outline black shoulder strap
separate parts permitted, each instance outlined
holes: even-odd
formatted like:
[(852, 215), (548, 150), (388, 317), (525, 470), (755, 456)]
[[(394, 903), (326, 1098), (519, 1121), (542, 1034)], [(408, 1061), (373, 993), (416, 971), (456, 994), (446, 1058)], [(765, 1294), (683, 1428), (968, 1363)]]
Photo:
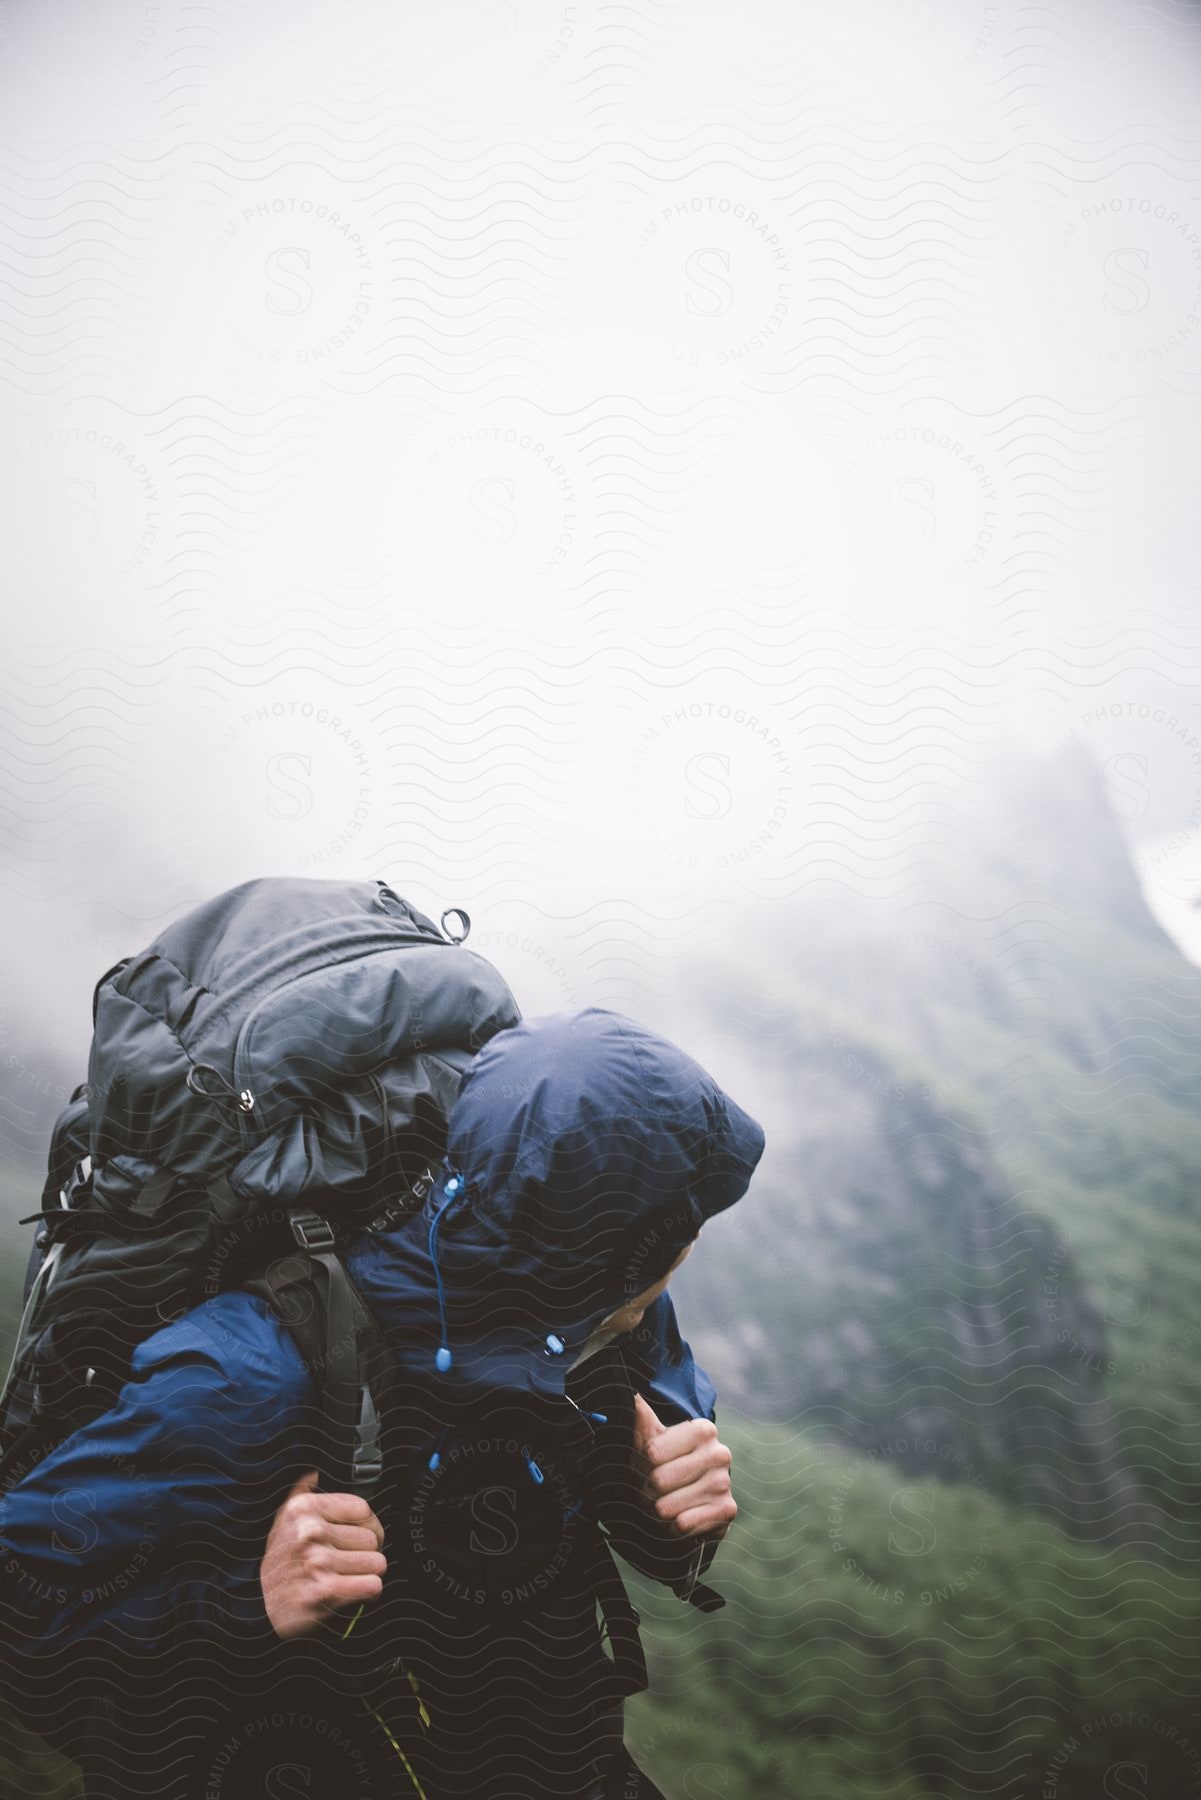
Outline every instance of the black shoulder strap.
[(593, 1560), (590, 1572), (593, 1588), (603, 1615), (613, 1660), (611, 1693), (622, 1698), (644, 1691), (649, 1685), (648, 1669), (639, 1631), (640, 1616), (630, 1599), (606, 1536), (599, 1526), (593, 1526)]
[(385, 1352), (381, 1333), (352, 1283), (337, 1252), (334, 1231), (327, 1220), (315, 1212), (295, 1207), (287, 1213), (297, 1248), (242, 1284), (247, 1290), (264, 1298), (294, 1337), (318, 1382), (320, 1395), (319, 1482), (326, 1491), (356, 1492), (370, 1499), (382, 1476), (380, 1413), (372, 1389), (371, 1366)]

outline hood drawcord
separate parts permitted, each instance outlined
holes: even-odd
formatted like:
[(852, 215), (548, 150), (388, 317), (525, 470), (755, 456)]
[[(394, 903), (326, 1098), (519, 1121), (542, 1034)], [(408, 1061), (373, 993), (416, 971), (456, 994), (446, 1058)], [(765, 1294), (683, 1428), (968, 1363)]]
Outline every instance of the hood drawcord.
[(454, 1173), (446, 1180), (444, 1192), (446, 1196), (430, 1224), (428, 1235), (428, 1249), (435, 1278), (441, 1330), (441, 1342), (434, 1359), (436, 1369), (440, 1372), (447, 1372), (452, 1365), (452, 1354), (447, 1342), (448, 1331), (444, 1287), (437, 1256), (436, 1238), (438, 1227), (446, 1211), (461, 1195), (464, 1185), (462, 1174)]
[[(437, 1232), (444, 1214), (462, 1196), (465, 1184), (461, 1173), (455, 1171), (447, 1179), (443, 1190), (445, 1195), (430, 1224), (427, 1239), (428, 1250), (435, 1279), (441, 1332), (441, 1341), (434, 1358), (436, 1369), (443, 1374), (452, 1367), (453, 1355), (447, 1342), (448, 1328), (444, 1287), (437, 1251)], [(559, 1335), (551, 1331), (545, 1337), (546, 1350), (553, 1356), (563, 1355), (567, 1347)], [(524, 1459), (531, 1478), (539, 1487), (545, 1480), (544, 1472), (532, 1456), (526, 1455)], [(445, 1427), (430, 1458), (427, 1465), (431, 1472), (437, 1472), (441, 1462), (441, 1451), (447, 1432)], [(607, 1424), (606, 1416), (599, 1413), (583, 1413), (584, 1418)]]

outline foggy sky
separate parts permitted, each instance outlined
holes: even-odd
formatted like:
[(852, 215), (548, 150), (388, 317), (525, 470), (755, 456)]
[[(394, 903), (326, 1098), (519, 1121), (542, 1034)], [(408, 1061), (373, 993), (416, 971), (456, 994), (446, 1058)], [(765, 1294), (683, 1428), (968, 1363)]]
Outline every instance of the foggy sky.
[(1075, 737), (1098, 759), (1155, 911), (1196, 957), (1201, 876), (1201, 630), (1194, 569), (1201, 342), (1201, 23), (1193, 6), (949, 3), (595, 6), (473, 0), (454, 5), (43, 6), (0, 6), (3, 151), (0, 402), (6, 625), (0, 1050), (26, 1070), (86, 1053), (92, 983), (174, 914), (220, 887), (261, 873), (380, 875), (432, 913), (463, 904), (532, 1012), (600, 1000), (669, 974), (679, 947), (754, 928), (757, 908), (818, 890), (841, 907), (906, 897), (915, 870), (953, 851), (978, 773), (1001, 742), (1040, 752)]

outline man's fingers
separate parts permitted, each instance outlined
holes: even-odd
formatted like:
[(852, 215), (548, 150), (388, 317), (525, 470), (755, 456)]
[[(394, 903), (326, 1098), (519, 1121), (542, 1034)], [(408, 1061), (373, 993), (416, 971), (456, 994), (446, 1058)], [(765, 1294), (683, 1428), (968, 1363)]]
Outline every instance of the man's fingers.
[(314, 1493), (311, 1497), (314, 1509), (322, 1519), (334, 1524), (356, 1525), (374, 1530), (381, 1544), (384, 1538), (382, 1525), (367, 1502), (360, 1496), (343, 1493)]
[(678, 1519), (692, 1509), (721, 1501), (730, 1494), (728, 1473), (723, 1469), (713, 1471), (682, 1487), (667, 1493), (659, 1493), (655, 1499), (655, 1512), (659, 1518), (670, 1521)]
[(661, 1441), (667, 1430), (649, 1405), (641, 1395), (634, 1392), (634, 1408), (632, 1465), (636, 1473), (644, 1476), (652, 1466), (649, 1453), (653, 1444)]
[(314, 1493), (313, 1500), (317, 1509), (324, 1517), (332, 1521), (359, 1524), (369, 1522), (374, 1516), (368, 1502), (360, 1496), (341, 1492), (328, 1493)]
[(707, 1419), (692, 1419), (670, 1427), (660, 1427), (660, 1431), (646, 1447), (646, 1455), (655, 1464), (665, 1463), (690, 1454), (717, 1440), (718, 1434), (716, 1423)]
[(655, 1413), (653, 1409), (640, 1393), (634, 1391), (635, 1429), (637, 1436), (654, 1437), (666, 1432), (669, 1428), (665, 1426)]
[(308, 1566), (337, 1576), (384, 1575), (388, 1563), (379, 1551), (343, 1550), (327, 1545), (315, 1546), (311, 1553)]
[(353, 1552), (378, 1552), (382, 1547), (382, 1532), (368, 1527), (334, 1524), (322, 1520), (316, 1541), (342, 1551)]
[(731, 1495), (722, 1500), (688, 1509), (674, 1520), (674, 1530), (681, 1536), (717, 1534), (724, 1536), (737, 1514), (737, 1507)]
[(675, 1529), (681, 1537), (698, 1536), (725, 1538), (733, 1519), (715, 1508), (704, 1508), (684, 1515), (676, 1522)]
[(667, 1462), (658, 1462), (651, 1466), (648, 1481), (652, 1496), (677, 1490), (714, 1472), (724, 1473), (730, 1469), (732, 1458), (729, 1449), (713, 1440), (707, 1440), (701, 1447)]
[(335, 1576), (324, 1583), (322, 1597), (319, 1603), (323, 1610), (331, 1612), (378, 1597), (382, 1590), (382, 1579), (379, 1575)]

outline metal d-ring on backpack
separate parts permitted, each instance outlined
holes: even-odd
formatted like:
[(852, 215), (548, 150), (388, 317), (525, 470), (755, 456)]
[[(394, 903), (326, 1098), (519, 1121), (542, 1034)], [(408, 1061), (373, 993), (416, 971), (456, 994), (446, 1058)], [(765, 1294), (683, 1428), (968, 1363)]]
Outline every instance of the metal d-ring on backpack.
[[(456, 907), (437, 925), (383, 883), (270, 877), (240, 885), (195, 909), (104, 975), (95, 988), (89, 1073), (55, 1123), (19, 1335), (0, 1405), (0, 1491), (5, 1491), (62, 1438), (110, 1405), (129, 1374), (132, 1351), (152, 1332), (228, 1284), (250, 1287), (279, 1311), (317, 1375), (324, 1423), (322, 1486), (371, 1494), (379, 1477), (378, 1414), (366, 1373), (378, 1351), (378, 1333), (341, 1267), (337, 1247), (364, 1226), (421, 1206), (464, 1070), (484, 1042), (522, 1017), (509, 987), (489, 962), (462, 947), (471, 920)], [(303, 1287), (315, 1304), (295, 1304)]]

